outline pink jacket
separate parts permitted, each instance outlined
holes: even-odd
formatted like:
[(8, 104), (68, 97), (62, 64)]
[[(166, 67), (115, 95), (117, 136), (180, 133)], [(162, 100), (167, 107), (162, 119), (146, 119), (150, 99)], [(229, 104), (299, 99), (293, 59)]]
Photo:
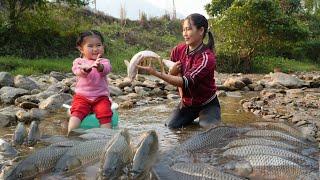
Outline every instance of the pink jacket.
[(75, 89), (75, 93), (83, 96), (89, 99), (90, 100), (94, 100), (98, 97), (103, 96), (109, 96), (109, 91), (108, 82), (106, 76), (111, 70), (111, 65), (108, 59), (103, 59), (101, 60), (101, 64), (103, 64), (104, 68), (102, 72), (98, 72), (96, 68), (92, 68), (92, 70), (88, 73), (81, 71), (80, 67), (80, 64), (86, 64), (91, 65), (95, 62), (93, 60), (89, 60), (84, 58), (78, 58), (73, 61), (73, 65), (72, 69), (73, 73), (77, 76), (77, 80)]

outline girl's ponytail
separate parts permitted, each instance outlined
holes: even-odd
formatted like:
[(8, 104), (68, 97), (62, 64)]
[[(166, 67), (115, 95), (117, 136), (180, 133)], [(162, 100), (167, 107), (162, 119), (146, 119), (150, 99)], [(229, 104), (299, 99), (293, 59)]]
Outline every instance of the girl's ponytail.
[(214, 51), (215, 47), (215, 44), (213, 34), (212, 35), (211, 31), (208, 30), (208, 40), (207, 47), (213, 51)]

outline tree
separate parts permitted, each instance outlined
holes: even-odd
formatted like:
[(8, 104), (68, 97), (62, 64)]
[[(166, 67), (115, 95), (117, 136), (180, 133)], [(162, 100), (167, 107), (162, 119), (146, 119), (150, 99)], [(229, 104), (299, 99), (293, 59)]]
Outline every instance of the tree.
[(259, 0), (233, 1), (231, 5), (226, 2), (228, 1), (218, 1), (221, 3), (217, 3), (217, 0), (213, 0), (214, 3), (206, 6), (207, 10), (213, 18), (213, 28), (217, 42), (217, 51), (236, 55), (246, 64), (245, 67), (250, 67), (250, 60), (256, 55), (262, 55), (275, 53), (282, 50), (279, 49), (303, 39), (307, 38), (309, 32), (288, 14), (293, 12), (300, 6), (295, 4), (291, 6), (287, 5), (283, 5), (287, 9), (283, 9), (279, 1)]
[(59, 4), (64, 3), (74, 6), (74, 5), (79, 6), (83, 6), (88, 4), (90, 0), (57, 0), (53, 1), (43, 0), (1, 0), (0, 4), (2, 5), (8, 15), (8, 20), (9, 25), (14, 29), (21, 18), (22, 14), (27, 10), (39, 8), (45, 8), (48, 3), (55, 3)]

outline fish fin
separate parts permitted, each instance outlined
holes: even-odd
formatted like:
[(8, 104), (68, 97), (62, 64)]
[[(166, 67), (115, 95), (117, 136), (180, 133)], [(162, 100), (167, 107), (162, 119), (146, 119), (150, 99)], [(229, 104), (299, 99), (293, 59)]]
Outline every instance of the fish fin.
[(128, 60), (124, 60), (124, 65), (125, 63), (126, 67), (128, 67), (130, 63)]

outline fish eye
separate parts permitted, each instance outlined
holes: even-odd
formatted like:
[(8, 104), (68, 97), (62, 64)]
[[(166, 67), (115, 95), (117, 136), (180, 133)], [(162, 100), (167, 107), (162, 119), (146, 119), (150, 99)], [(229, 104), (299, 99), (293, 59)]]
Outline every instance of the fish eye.
[(65, 166), (64, 171), (68, 171), (68, 167), (66, 167)]
[(19, 173), (18, 176), (18, 178), (22, 178), (23, 174), (21, 173)]

